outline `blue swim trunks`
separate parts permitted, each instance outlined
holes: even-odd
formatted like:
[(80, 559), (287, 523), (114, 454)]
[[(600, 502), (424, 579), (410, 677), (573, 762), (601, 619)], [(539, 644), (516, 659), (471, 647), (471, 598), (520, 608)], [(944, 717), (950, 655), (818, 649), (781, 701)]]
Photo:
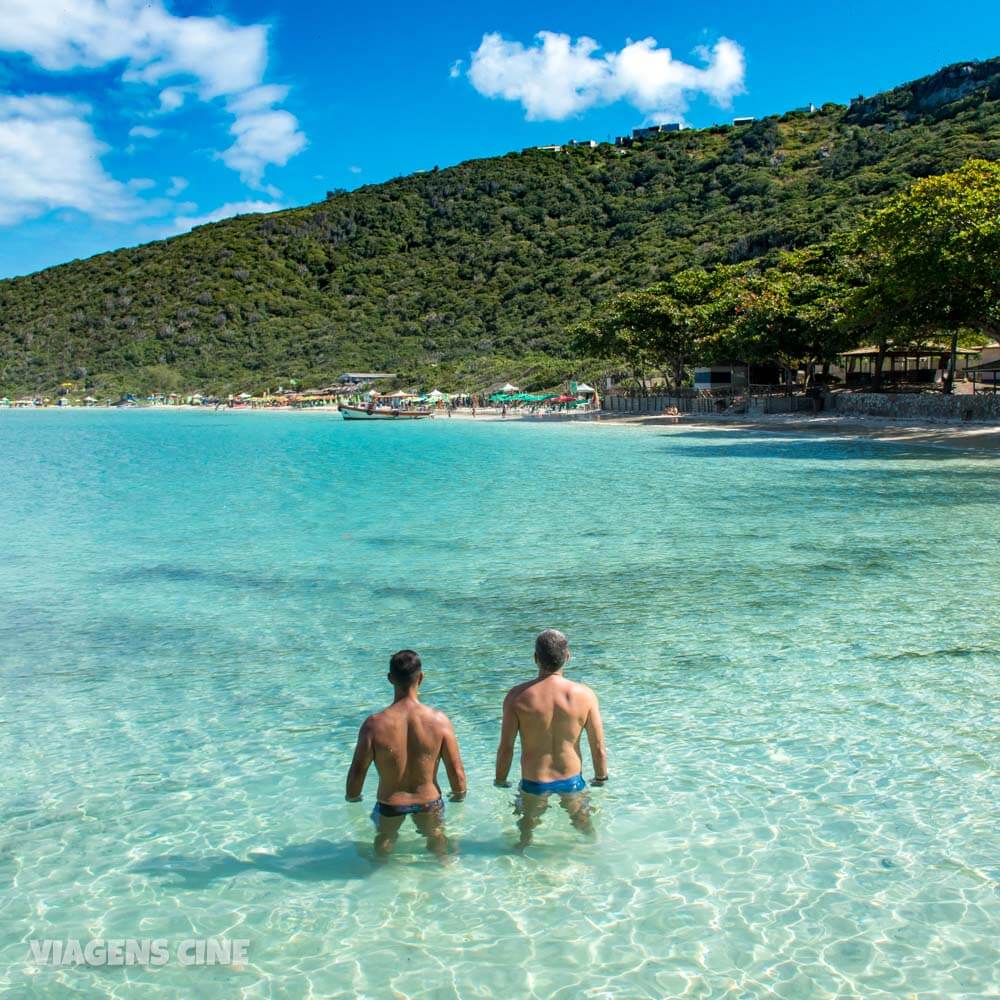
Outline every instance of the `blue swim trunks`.
[(582, 792), (587, 786), (581, 773), (573, 777), (546, 782), (537, 782), (526, 779), (522, 779), (520, 783), (520, 790), (527, 793), (540, 796), (554, 793), (559, 794), (570, 794)]
[(378, 827), (379, 817), (395, 818), (414, 814), (444, 811), (444, 799), (440, 797), (436, 800), (424, 803), (415, 803), (397, 806), (376, 802), (371, 813), (371, 818), (374, 824)]

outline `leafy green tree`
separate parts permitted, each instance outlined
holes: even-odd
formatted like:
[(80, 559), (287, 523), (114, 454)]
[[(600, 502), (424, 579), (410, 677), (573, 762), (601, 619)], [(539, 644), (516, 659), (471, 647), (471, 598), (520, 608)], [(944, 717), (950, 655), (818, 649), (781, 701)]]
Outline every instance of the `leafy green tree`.
[(935, 330), (951, 332), (951, 360), (943, 391), (951, 392), (959, 335), (962, 328), (973, 328), (996, 338), (1000, 333), (1000, 164), (975, 158), (954, 172), (919, 180), (892, 199), (856, 230), (853, 241), (856, 265), (865, 282), (853, 296), (850, 307), (858, 319), (880, 329), (904, 329), (914, 341)]
[(658, 357), (651, 349), (648, 338), (648, 326), (640, 316), (641, 311), (633, 299), (644, 296), (645, 292), (632, 292), (614, 297), (597, 310), (591, 318), (573, 327), (574, 343), (576, 350), (619, 365), (628, 370), (638, 385), (644, 385), (648, 371), (657, 367)]
[(802, 364), (811, 370), (817, 363), (827, 366), (835, 357), (856, 344), (857, 333), (842, 322), (846, 292), (843, 271), (836, 249), (832, 244), (821, 244), (779, 255), (771, 267), (746, 269), (731, 273), (728, 295), (733, 311), (731, 322), (721, 333), (720, 340), (731, 356), (750, 362), (764, 363), (777, 362), (790, 371)]
[(621, 358), (635, 371), (657, 368), (676, 389), (685, 381), (687, 367), (698, 355), (704, 342), (716, 329), (718, 292), (723, 283), (723, 269), (712, 272), (700, 269), (690, 269), (678, 273), (668, 280), (638, 291), (621, 293), (599, 308), (591, 321), (581, 327), (578, 343), (581, 348), (601, 356)]

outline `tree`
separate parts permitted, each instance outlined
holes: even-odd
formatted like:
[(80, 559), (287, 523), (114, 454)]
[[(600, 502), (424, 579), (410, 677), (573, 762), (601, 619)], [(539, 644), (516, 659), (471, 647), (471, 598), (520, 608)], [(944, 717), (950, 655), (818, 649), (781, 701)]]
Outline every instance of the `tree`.
[(676, 389), (683, 385), (687, 366), (694, 358), (704, 340), (714, 332), (716, 323), (713, 311), (726, 269), (720, 268), (713, 272), (697, 269), (683, 270), (666, 281), (642, 290), (622, 293), (612, 298), (599, 309), (591, 321), (578, 329), (578, 347), (600, 356), (623, 358), (634, 369), (659, 368)]
[[(628, 304), (622, 302), (624, 295), (619, 295), (605, 303), (588, 321), (576, 325), (573, 330), (575, 348), (582, 353), (590, 354), (598, 358), (622, 364), (628, 370), (639, 385), (644, 385), (647, 370), (656, 366), (656, 357), (650, 349), (643, 329), (635, 325), (633, 312)], [(643, 293), (625, 293), (629, 295), (640, 295)]]
[(1000, 164), (981, 160), (971, 160), (955, 172), (918, 180), (860, 226), (851, 243), (857, 266), (865, 281), (852, 297), (851, 308), (860, 321), (879, 328), (905, 328), (910, 339), (923, 337), (928, 331), (945, 330), (951, 333), (950, 366), (943, 390), (951, 392), (960, 329), (973, 328), (994, 337), (1000, 336)]
[(732, 272), (727, 296), (732, 302), (732, 322), (721, 332), (718, 349), (748, 362), (777, 362), (791, 371), (804, 363), (808, 369), (818, 363), (828, 365), (837, 355), (855, 345), (857, 334), (842, 323), (845, 293), (842, 270), (835, 247), (830, 244), (821, 244), (778, 255), (776, 263), (763, 269), (758, 267)]

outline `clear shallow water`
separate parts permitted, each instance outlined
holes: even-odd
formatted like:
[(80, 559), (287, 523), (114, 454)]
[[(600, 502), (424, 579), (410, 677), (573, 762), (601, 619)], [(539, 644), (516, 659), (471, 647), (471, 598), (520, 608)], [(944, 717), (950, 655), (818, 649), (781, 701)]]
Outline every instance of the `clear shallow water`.
[[(478, 424), (344, 425), (328, 415), (101, 413), (0, 413), (0, 986), (17, 996), (756, 997), (996, 995), (1000, 926), (996, 708), (1000, 691), (996, 522), (1000, 485), (996, 461), (866, 442), (679, 430)], [(500, 699), (510, 684), (529, 675), (532, 636), (548, 624), (565, 629), (575, 650), (570, 672), (599, 690), (608, 729), (613, 783), (596, 793), (600, 843), (580, 844), (563, 816), (548, 815), (526, 856), (516, 855), (509, 794), (491, 788)], [(401, 645), (419, 649), (426, 665), (425, 699), (448, 711), (457, 726), (472, 792), (447, 814), (461, 854), (443, 869), (409, 833), (387, 866), (370, 860), (371, 777), (364, 808), (343, 803), (343, 779), (360, 720), (387, 700), (386, 656)], [(52, 969), (32, 965), (28, 938), (189, 938), (203, 935), (250, 939), (247, 969)]]

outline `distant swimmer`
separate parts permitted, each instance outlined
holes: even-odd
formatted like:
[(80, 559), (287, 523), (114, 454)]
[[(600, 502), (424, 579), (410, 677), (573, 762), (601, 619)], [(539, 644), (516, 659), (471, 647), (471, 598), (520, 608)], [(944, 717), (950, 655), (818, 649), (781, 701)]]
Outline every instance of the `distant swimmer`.
[(562, 673), (571, 656), (566, 637), (557, 630), (547, 629), (536, 638), (534, 657), (539, 676), (511, 689), (504, 700), (500, 741), (496, 763), (496, 785), (509, 788), (508, 778), (518, 734), (521, 741), (520, 847), (527, 846), (552, 793), (559, 794), (561, 804), (578, 830), (589, 835), (593, 831), (579, 745), (582, 732), (586, 731), (595, 774), (591, 784), (602, 785), (608, 780), (607, 759), (603, 727), (596, 695), (585, 685), (568, 680)]
[(447, 853), (448, 845), (444, 829), (444, 804), (437, 778), (438, 763), (443, 760), (451, 789), (450, 801), (456, 802), (464, 799), (467, 789), (466, 778), (453, 726), (445, 714), (420, 703), (419, 688), (424, 678), (420, 657), (413, 650), (402, 650), (392, 655), (388, 677), (395, 691), (393, 703), (383, 711), (369, 717), (361, 727), (346, 785), (346, 800), (360, 803), (366, 775), (373, 761), (379, 776), (377, 800), (371, 816), (376, 828), (375, 852), (385, 856), (391, 851), (406, 816), (412, 816), (417, 829), (426, 839), (428, 849), (439, 856)]

